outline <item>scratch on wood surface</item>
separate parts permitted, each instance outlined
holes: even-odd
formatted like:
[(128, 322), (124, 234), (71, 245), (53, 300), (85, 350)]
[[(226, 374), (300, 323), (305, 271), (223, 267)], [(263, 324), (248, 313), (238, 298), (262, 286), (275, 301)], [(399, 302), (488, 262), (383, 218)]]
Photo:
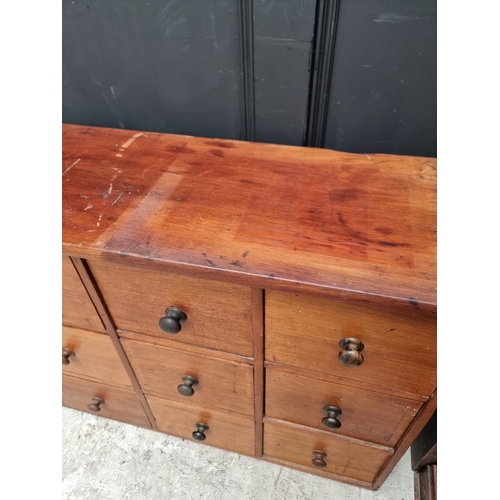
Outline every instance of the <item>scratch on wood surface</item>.
[(118, 157), (123, 157), (123, 155), (119, 153), (114, 156)]
[(62, 176), (63, 176), (81, 160), (81, 158), (78, 159), (65, 170), (62, 174)]
[(120, 193), (116, 199), (111, 203), (111, 207), (113, 207), (122, 196), (123, 195), (123, 191), (122, 193)]
[(133, 142), (139, 137), (145, 135), (142, 133), (138, 133), (136, 134), (135, 134), (121, 146), (122, 148), (126, 149)]
[(365, 154), (366, 157), (371, 160), (371, 157), (367, 154)]
[(83, 210), (85, 211), (90, 209), (94, 206), (93, 205), (89, 203), (85, 209)]

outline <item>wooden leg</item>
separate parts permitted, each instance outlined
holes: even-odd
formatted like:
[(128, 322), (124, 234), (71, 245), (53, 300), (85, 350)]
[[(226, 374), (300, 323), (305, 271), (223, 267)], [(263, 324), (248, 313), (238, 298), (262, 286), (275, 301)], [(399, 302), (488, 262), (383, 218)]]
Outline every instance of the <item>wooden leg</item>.
[(421, 471), (414, 474), (414, 492), (415, 500), (437, 500), (437, 465), (429, 465), (424, 467)]

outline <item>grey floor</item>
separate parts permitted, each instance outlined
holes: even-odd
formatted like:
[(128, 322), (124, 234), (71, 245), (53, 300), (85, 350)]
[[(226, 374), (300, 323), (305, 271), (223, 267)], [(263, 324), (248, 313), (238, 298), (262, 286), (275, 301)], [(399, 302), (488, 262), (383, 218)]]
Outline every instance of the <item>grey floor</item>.
[(413, 500), (413, 475), (410, 465), (410, 456), (408, 451), (379, 490), (374, 492), (336, 482), (250, 458), (147, 430), (69, 409), (63, 408), (62, 418), (63, 468), (62, 499), (115, 500), (133, 499), (138, 500), (196, 500), (200, 499), (219, 500), (311, 500), (319, 499), (354, 500)]

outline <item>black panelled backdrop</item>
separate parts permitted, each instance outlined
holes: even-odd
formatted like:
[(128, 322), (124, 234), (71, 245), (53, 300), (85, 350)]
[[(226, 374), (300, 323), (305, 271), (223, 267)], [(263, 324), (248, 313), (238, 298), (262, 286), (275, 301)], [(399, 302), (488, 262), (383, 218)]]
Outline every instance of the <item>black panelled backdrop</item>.
[(295, 145), (306, 145), (360, 153), (387, 153), (436, 157), (436, 0), (65, 0), (62, 11), (63, 49), (63, 122), (89, 125)]

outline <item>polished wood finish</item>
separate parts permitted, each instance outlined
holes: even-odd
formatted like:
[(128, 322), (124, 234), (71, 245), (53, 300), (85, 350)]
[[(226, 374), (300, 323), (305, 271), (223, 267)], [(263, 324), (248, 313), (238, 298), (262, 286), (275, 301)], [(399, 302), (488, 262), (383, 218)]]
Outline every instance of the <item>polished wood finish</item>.
[(314, 468), (311, 462), (315, 450), (321, 451), (327, 454), (326, 464), (323, 470), (365, 482), (372, 482), (378, 472), (390, 456), (390, 452), (384, 448), (364, 445), (359, 442), (345, 440), (338, 436), (327, 433), (309, 429), (301, 426), (294, 426), (272, 421), (265, 420), (264, 427), (264, 455)]
[(187, 403), (166, 400), (147, 394), (147, 399), (156, 419), (158, 426), (161, 431), (193, 441), (198, 441), (193, 438), (193, 432), (197, 431), (199, 423), (209, 426), (209, 430), (205, 432), (206, 436), (205, 443), (217, 447), (247, 455), (254, 455), (255, 444), (254, 423), (252, 418), (244, 416), (206, 408), (192, 404), (192, 400)]
[(73, 257), (71, 259), (95, 307), (113, 344), (115, 349), (132, 384), (134, 390), (149, 420), (151, 428), (157, 430), (156, 422), (135, 374), (128, 360), (121, 344), (108, 310), (103, 300), (100, 292), (96, 285), (95, 281), (89, 270), (87, 263), (81, 259)]
[[(379, 386), (429, 396), (436, 386), (437, 375), (436, 344), (436, 324), (432, 319), (347, 304), (342, 302), (274, 291), (266, 291), (266, 360), (334, 375), (351, 380), (357, 380)], [(352, 335), (364, 342), (364, 362), (358, 366), (346, 366), (338, 360), (340, 350), (339, 341)]]
[[(299, 376), (274, 368), (267, 368), (266, 373), (266, 416), (287, 421), (332, 433), (348, 436), (387, 446), (394, 447), (414, 418), (421, 406), (418, 402), (360, 389), (341, 383), (335, 383)], [(325, 417), (324, 406), (333, 405), (342, 409), (342, 414), (336, 418), (341, 422), (341, 427), (332, 431), (324, 427), (321, 420)]]
[[(150, 428), (151, 426), (140, 402), (133, 391), (115, 387), (105, 384), (63, 375), (62, 380), (62, 405), (86, 412), (97, 413), (101, 416), (144, 427)], [(98, 398), (104, 402), (98, 405), (92, 398)], [(99, 409), (99, 411), (92, 410), (89, 405)]]
[(63, 349), (66, 348), (74, 352), (69, 361), (68, 365), (63, 365), (63, 373), (67, 375), (72, 375), (78, 377), (126, 388), (132, 389), (132, 384), (115, 349), (111, 340), (107, 335), (103, 335), (83, 330), (63, 326), (62, 333), (62, 339)]
[(104, 332), (104, 328), (99, 316), (94, 306), (80, 280), (80, 278), (73, 265), (72, 261), (67, 257), (63, 257), (62, 262), (62, 324), (102, 332)]
[(325, 149), (291, 147), (123, 130), (63, 125), (63, 250), (73, 256), (115, 258), (151, 267), (155, 262), (172, 271), (230, 281), (260, 288), (293, 290), (302, 293), (314, 291), (340, 298), (415, 311), (436, 311), (436, 159), (341, 153)]
[(188, 375), (195, 378), (198, 382), (194, 389), (194, 394), (189, 397), (189, 403), (208, 408), (221, 409), (253, 416), (254, 410), (253, 378), (252, 367), (248, 364), (223, 361), (216, 358), (196, 355), (145, 343), (122, 339), (122, 344), (124, 349), (144, 392), (153, 395), (182, 403), (187, 398), (178, 392), (178, 387), (183, 381), (183, 376)]
[[(122, 266), (100, 261), (89, 261), (89, 267), (102, 294), (116, 326), (120, 330), (141, 333), (171, 340), (253, 357), (251, 322), (251, 289), (246, 287), (141, 269)], [(173, 306), (179, 308), (186, 314), (188, 319), (182, 323), (182, 329), (175, 335), (167, 333), (160, 328), (159, 320), (165, 316), (165, 309)]]
[[(434, 159), (340, 153), (332, 151), (66, 125), (63, 130), (63, 255), (72, 263), (88, 300), (98, 315), (135, 392), (152, 428), (370, 489), (377, 490), (436, 409), (436, 163)], [(99, 415), (108, 410), (109, 393), (98, 392), (86, 372), (69, 378), (93, 389), (77, 404)], [(63, 346), (63, 370), (70, 369), (79, 351)], [(132, 394), (110, 382), (106, 387)]]

